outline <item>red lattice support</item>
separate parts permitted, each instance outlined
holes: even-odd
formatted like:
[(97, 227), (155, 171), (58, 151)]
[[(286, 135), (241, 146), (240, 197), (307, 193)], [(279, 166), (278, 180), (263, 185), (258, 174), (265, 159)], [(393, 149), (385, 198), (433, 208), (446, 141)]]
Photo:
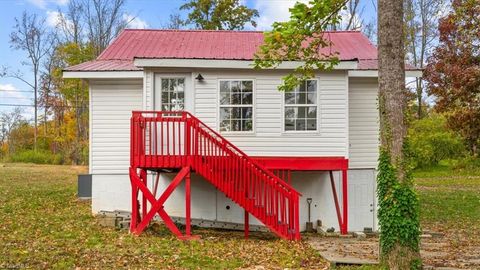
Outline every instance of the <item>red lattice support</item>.
[[(158, 199), (152, 193), (149, 189), (146, 181), (147, 177), (146, 170), (142, 169), (141, 168), (139, 176), (136, 169), (130, 167), (130, 177), (132, 188), (132, 218), (130, 228), (131, 232), (137, 235), (141, 234), (143, 231), (149, 224), (157, 213), (163, 221), (166, 227), (176, 236), (183, 239), (187, 239), (192, 238), (190, 224), (191, 224), (190, 207), (190, 167), (183, 167), (180, 171)], [(164, 209), (164, 204), (172, 193), (185, 178), (186, 184), (186, 231), (184, 235), (176, 226)], [(142, 199), (142, 214), (139, 213), (138, 200), (138, 195), (141, 195)], [(150, 205), (150, 210), (147, 209), (147, 201)]]

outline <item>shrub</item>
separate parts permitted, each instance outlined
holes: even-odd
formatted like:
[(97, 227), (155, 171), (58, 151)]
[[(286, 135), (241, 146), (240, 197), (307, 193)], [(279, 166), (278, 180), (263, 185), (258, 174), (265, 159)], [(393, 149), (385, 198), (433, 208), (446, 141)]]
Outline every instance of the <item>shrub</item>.
[(14, 154), (10, 157), (10, 161), (13, 162), (31, 163), (42, 164), (61, 164), (62, 162), (61, 156), (57, 154), (53, 154), (49, 152), (41, 150), (37, 151), (31, 150), (25, 150)]
[(461, 137), (452, 131), (447, 129), (446, 124), (446, 119), (444, 116), (437, 114), (433, 114), (423, 119), (414, 121), (411, 126), (409, 132), (409, 140), (413, 157), (413, 162), (415, 167), (424, 167), (436, 165), (442, 160), (447, 159), (454, 159), (464, 157), (466, 153), (465, 143)]

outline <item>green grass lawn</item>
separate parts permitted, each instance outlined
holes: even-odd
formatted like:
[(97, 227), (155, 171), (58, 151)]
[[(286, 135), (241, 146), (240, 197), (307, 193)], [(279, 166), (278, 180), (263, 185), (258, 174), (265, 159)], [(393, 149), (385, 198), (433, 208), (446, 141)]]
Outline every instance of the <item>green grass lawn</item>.
[(470, 169), (454, 170), (447, 166), (441, 166), (431, 169), (415, 171), (415, 185), (419, 196), (421, 207), (421, 218), (422, 224), (434, 230), (436, 225), (442, 228), (449, 228), (461, 230), (466, 229), (471, 229), (473, 233), (478, 232), (480, 228), (480, 168), (476, 169)]
[(106, 268), (207, 269), (253, 268), (257, 266), (263, 266), (267, 269), (302, 268), (323, 269), (328, 265), (307, 243), (284, 241), (267, 234), (253, 234), (250, 240), (244, 240), (242, 232), (226, 232), (207, 230), (193, 231), (203, 236), (199, 241), (184, 242), (177, 240), (161, 228), (156, 230), (150, 229), (139, 237), (130, 235), (127, 231), (100, 227), (90, 213), (90, 201), (79, 201), (76, 197), (76, 175), (86, 169), (82, 167), (38, 165), (24, 164), (0, 164), (0, 268), (20, 268), (71, 269), (76, 267), (85, 268)]

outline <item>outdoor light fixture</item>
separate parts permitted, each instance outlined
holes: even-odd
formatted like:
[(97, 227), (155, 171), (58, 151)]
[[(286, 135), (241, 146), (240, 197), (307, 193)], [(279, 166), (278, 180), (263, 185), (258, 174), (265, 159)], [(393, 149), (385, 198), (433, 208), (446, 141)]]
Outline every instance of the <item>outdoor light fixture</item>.
[(199, 81), (203, 81), (204, 79), (204, 77), (199, 73), (196, 77), (195, 79)]

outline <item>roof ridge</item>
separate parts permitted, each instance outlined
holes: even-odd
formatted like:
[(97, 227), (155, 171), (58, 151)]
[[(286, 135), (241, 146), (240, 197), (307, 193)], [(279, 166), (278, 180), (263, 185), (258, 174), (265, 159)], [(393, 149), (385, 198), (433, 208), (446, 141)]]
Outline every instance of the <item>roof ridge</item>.
[[(212, 32), (219, 33), (217, 32), (232, 33), (264, 33), (269, 31), (253, 30), (218, 30), (196, 29), (155, 29), (149, 28), (151, 29), (141, 29), (125, 28), (124, 31), (143, 31), (164, 32)], [(325, 30), (327, 31), (322, 31), (322, 33), (359, 33), (362, 31), (358, 30)]]

